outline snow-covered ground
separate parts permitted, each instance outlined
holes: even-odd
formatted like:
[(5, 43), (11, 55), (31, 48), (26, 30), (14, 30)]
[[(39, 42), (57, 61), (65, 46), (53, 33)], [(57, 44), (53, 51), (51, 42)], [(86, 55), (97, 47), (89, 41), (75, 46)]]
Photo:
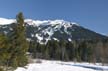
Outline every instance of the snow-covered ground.
[(54, 61), (46, 60), (42, 60), (41, 59), (42, 63), (33, 63), (29, 64), (25, 67), (24, 68), (20, 67), (19, 67), (14, 71), (108, 71), (108, 66), (102, 66), (98, 64), (97, 65), (86, 63), (80, 63), (68, 62)]

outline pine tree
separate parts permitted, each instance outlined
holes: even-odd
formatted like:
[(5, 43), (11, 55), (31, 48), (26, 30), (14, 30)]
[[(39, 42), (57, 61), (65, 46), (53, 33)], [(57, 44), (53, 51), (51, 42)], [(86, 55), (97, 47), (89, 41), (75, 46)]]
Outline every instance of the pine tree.
[(50, 45), (50, 41), (48, 41), (45, 47), (45, 51), (44, 52), (45, 56), (43, 56), (47, 59), (49, 59), (51, 57), (50, 48), (51, 48)]
[(96, 56), (97, 54), (98, 60), (102, 62), (102, 65), (104, 65), (104, 57), (105, 57), (103, 44), (102, 41), (99, 41), (97, 44), (97, 48), (96, 46), (97, 50), (98, 50)]
[(58, 42), (56, 41), (55, 40), (53, 45), (54, 49), (53, 55), (54, 53), (54, 59), (59, 59), (60, 60), (61, 53), (61, 49)]
[(27, 42), (25, 34), (26, 34), (25, 31), (25, 27), (24, 18), (22, 13), (19, 13), (16, 17), (16, 21), (18, 21), (14, 24), (13, 29), (9, 38), (10, 38), (11, 50), (10, 67), (11, 66), (15, 68), (19, 66), (23, 66), (27, 64), (27, 60), (26, 53), (28, 50), (28, 42)]
[(0, 34), (0, 67), (3, 66), (5, 68), (1, 69), (3, 68), (0, 68), (1, 70), (0, 71), (3, 70), (1, 71), (5, 70), (6, 71), (8, 66), (8, 61), (10, 57), (9, 49), (9, 45), (7, 36), (3, 34)]
[(68, 60), (68, 56), (66, 50), (66, 41), (65, 40), (61, 40), (59, 46), (60, 44), (61, 50), (61, 59), (64, 60)]
[(73, 53), (74, 57), (73, 55), (74, 60), (73, 58), (74, 62), (75, 62), (79, 60), (79, 56), (78, 47), (78, 42), (76, 40), (72, 42), (73, 44)]

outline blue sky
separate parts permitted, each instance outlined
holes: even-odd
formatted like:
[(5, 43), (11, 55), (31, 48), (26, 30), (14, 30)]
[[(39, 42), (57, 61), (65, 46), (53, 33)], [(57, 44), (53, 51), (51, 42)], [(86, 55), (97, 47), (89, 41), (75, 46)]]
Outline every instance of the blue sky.
[(68, 21), (76, 22), (80, 24), (80, 25), (95, 31), (102, 34), (108, 35), (108, 0), (0, 0), (0, 17), (7, 18), (15, 18), (16, 14), (21, 11), (22, 12), (24, 13), (25, 18), (27, 18), (43, 20), (52, 19), (50, 20), (57, 19), (62, 19)]

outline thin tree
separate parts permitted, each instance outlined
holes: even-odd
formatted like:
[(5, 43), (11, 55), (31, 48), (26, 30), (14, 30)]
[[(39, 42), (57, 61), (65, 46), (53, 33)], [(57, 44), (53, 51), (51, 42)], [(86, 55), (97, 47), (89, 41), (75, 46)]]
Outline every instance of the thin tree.
[(11, 49), (10, 54), (11, 52), (10, 62), (10, 66), (14, 68), (18, 67), (19, 66), (25, 66), (26, 65), (28, 61), (27, 60), (26, 53), (28, 50), (28, 43), (26, 39), (26, 35), (25, 30), (26, 30), (24, 21), (24, 17), (22, 13), (20, 12), (16, 17), (16, 23), (12, 25), (15, 25), (13, 27), (13, 31), (12, 29), (11, 34), (9, 38), (10, 38)]

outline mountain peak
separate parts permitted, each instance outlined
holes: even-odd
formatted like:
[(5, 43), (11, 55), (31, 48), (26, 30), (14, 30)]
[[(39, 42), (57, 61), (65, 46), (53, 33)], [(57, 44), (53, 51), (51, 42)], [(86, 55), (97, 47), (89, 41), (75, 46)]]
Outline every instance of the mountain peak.
[[(73, 22), (71, 22), (63, 20), (55, 19), (57, 20), (37, 20), (29, 19), (25, 19), (25, 22), (29, 24), (27, 25), (33, 25), (37, 26), (44, 25), (57, 25), (55, 24), (64, 25), (70, 25), (74, 24), (79, 25), (77, 23)], [(0, 19), (0, 25), (7, 25), (15, 22), (17, 20), (13, 19), (1, 18)]]

